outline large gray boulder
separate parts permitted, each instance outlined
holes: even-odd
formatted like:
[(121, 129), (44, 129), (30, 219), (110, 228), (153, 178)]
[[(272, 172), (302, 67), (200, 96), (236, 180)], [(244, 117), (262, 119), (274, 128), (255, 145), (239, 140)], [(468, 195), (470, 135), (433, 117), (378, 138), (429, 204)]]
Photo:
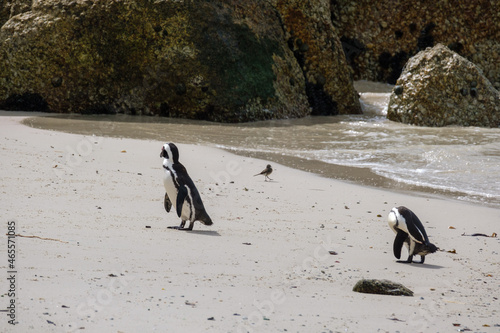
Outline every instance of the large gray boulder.
[(465, 126), (500, 127), (500, 95), (476, 65), (440, 44), (433, 47), (420, 52), (408, 61), (391, 94), (387, 115), (388, 119), (408, 124), (424, 126), (445, 126), (452, 125)]

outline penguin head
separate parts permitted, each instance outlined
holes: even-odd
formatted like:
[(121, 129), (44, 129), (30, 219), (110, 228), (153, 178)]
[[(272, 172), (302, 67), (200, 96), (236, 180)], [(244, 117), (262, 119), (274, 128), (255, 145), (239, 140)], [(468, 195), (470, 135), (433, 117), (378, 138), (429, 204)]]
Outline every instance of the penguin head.
[(434, 253), (439, 250), (439, 248), (433, 244), (429, 242), (430, 243), (426, 244), (425, 249), (427, 252), (428, 253)]
[(429, 242), (430, 243), (422, 244), (416, 243), (416, 248), (415, 246), (414, 254), (424, 256), (428, 254), (434, 253), (439, 250), (439, 248), (433, 244)]
[(167, 143), (163, 145), (160, 157), (164, 157), (162, 158), (169, 160), (170, 163), (178, 163), (179, 155), (178, 149), (177, 148), (175, 144), (171, 143)]

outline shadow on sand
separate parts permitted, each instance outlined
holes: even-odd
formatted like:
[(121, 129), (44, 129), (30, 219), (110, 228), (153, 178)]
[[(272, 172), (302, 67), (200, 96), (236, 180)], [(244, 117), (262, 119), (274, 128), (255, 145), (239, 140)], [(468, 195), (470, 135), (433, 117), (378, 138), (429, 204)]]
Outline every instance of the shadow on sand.
[(406, 263), (400, 263), (403, 264), (413, 267), (427, 269), (441, 269), (446, 267), (444, 266), (428, 264), (427, 263), (421, 264), (417, 262), (415, 262), (410, 264)]
[(210, 236), (222, 236), (217, 232), (219, 231), (205, 230), (193, 230), (189, 231), (185, 231), (188, 233), (192, 234), (196, 234)]

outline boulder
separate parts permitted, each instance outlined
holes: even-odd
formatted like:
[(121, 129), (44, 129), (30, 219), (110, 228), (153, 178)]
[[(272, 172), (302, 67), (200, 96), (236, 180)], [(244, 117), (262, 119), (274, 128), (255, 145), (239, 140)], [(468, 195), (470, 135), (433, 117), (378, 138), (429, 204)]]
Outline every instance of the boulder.
[(353, 288), (353, 291), (362, 293), (377, 294), (385, 295), (408, 296), (413, 296), (413, 291), (412, 291), (401, 284), (387, 280), (369, 279), (363, 279), (358, 281)]
[(408, 124), (424, 126), (445, 126), (452, 125), (465, 126), (500, 127), (500, 94), (487, 79), (479, 68), (466, 59), (442, 45), (438, 45), (420, 52), (408, 61), (391, 94), (387, 114), (388, 119)]
[(287, 44), (275, 8), (266, 2), (259, 4), (235, 1), (212, 2), (127, 0), (46, 0), (35, 2), (30, 11), (11, 17), (0, 30), (0, 102), (4, 108), (15, 106), (17, 101), (40, 100), (53, 112), (157, 114), (176, 117), (230, 122), (306, 116), (310, 113), (303, 74)]
[[(300, 46), (296, 37), (293, 47), (287, 43), (290, 33), (283, 27), (282, 18), (286, 16), (286, 6), (267, 1), (258, 2), (233, 0), (216, 1), (126, 0), (46, 0), (33, 2), (32, 6), (10, 17), (0, 30), (0, 108), (15, 110), (20, 109), (48, 110), (61, 113), (120, 113), (158, 115), (226, 122), (235, 122), (302, 117), (311, 114), (311, 110), (331, 108), (336, 113), (360, 113), (359, 103), (351, 82), (345, 60), (333, 32), (312, 32)], [(324, 14), (329, 12), (329, 2), (321, 0), (321, 18), (307, 14), (301, 23), (312, 29), (321, 31), (333, 28)], [(308, 54), (307, 59), (320, 55), (321, 61), (308, 60), (302, 65), (294, 53), (295, 47)], [(309, 41), (321, 35), (322, 41), (328, 36), (330, 53), (321, 51), (320, 44)]]
[(500, 89), (500, 40), (498, 36), (499, 26), (500, 1), (487, 0), (461, 1), (438, 0), (417, 2), (385, 0), (376, 1), (370, 0), (332, 0), (332, 19), (348, 55), (349, 60), (354, 72), (354, 79), (386, 82), (395, 84), (405, 63), (412, 56), (428, 47), (433, 47), (439, 43), (443, 44), (479, 66), (485, 75), (497, 89)]
[(340, 40), (333, 26), (331, 19), (331, 10), (329, 0), (278, 0), (276, 5), (281, 15), (283, 24), (286, 30), (286, 36), (288, 43), (304, 73), (306, 87), (306, 91), (313, 115), (362, 114), (358, 96), (354, 89), (351, 75)]

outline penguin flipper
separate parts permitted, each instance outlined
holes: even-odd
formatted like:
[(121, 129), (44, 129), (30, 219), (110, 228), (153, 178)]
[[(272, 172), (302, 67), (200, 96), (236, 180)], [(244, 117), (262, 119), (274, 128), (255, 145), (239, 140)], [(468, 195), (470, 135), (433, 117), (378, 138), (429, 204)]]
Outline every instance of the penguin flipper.
[(407, 239), (408, 235), (407, 233), (401, 230), (398, 230), (398, 231), (395, 238), (393, 246), (393, 250), (394, 256), (398, 259), (400, 259), (401, 255), (401, 250), (406, 239)]
[(167, 212), (170, 212), (172, 205), (172, 201), (171, 203), (169, 196), (168, 198), (168, 193), (165, 193), (164, 202), (164, 207)]
[(184, 186), (180, 186), (178, 190), (176, 202), (176, 209), (178, 217), (181, 217), (182, 209), (182, 207), (186, 198), (188, 194), (188, 191), (186, 187)]

